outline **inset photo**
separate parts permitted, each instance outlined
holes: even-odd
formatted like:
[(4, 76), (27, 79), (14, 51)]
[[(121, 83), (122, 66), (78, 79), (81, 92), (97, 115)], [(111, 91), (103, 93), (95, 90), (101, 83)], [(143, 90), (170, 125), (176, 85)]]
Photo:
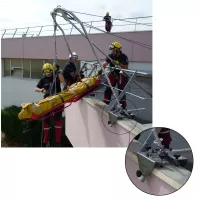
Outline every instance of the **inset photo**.
[(155, 127), (143, 131), (135, 137), (130, 143), (127, 149), (125, 157), (125, 165), (127, 174), (131, 182), (139, 189), (144, 192), (149, 194), (158, 196), (167, 195), (172, 193), (178, 190), (183, 187), (190, 177), (193, 169), (193, 155), (192, 150), (188, 142), (182, 135), (175, 131), (171, 129), (163, 127)]

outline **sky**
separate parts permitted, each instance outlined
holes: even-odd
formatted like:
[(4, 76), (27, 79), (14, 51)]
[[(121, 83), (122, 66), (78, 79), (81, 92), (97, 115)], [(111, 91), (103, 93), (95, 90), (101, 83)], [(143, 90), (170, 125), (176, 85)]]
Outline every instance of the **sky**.
[[(48, 25), (52, 25), (53, 21), (50, 12), (59, 5), (67, 10), (85, 13), (97, 15), (104, 16), (107, 11), (109, 11), (111, 16), (116, 19), (123, 18), (128, 18), (146, 16), (152, 16), (152, 0), (125, 0), (121, 1), (95, 0), (78, 0), (74, 1), (58, 0), (22, 0), (18, 1), (14, 0), (9, 0), (5, 1), (1, 1), (0, 26), (1, 30), (4, 29), (20, 28), (33, 26)], [(92, 21), (99, 20), (102, 18), (75, 13), (81, 21)], [(66, 23), (63, 20), (62, 23)]]

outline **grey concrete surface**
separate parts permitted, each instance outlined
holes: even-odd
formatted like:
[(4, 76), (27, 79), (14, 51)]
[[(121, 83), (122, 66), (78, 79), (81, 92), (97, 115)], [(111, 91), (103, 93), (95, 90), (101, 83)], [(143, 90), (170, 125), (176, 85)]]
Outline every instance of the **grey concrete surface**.
[(131, 70), (137, 70), (141, 71), (150, 72), (152, 73), (152, 63), (150, 62), (145, 62), (147, 63), (143, 62), (129, 62), (129, 64), (128, 68)]
[(34, 90), (38, 81), (39, 80), (33, 79), (23, 79), (11, 77), (2, 77), (1, 80), (1, 108), (2, 108), (13, 105), (19, 106), (24, 102), (36, 102), (44, 97), (42, 96), (44, 95), (35, 92)]

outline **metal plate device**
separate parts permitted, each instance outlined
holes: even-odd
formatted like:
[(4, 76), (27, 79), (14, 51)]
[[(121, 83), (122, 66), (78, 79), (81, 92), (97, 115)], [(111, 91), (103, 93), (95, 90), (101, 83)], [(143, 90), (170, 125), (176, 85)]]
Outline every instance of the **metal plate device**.
[(181, 153), (184, 152), (191, 152), (191, 148), (183, 149), (172, 149), (174, 148), (167, 149), (163, 147), (159, 138), (155, 130), (156, 129), (152, 129), (150, 134), (142, 146), (140, 150), (141, 151), (136, 152), (136, 154), (138, 161), (139, 169), (136, 171), (136, 175), (141, 182), (144, 182), (146, 179), (146, 177), (151, 175), (155, 167), (156, 168), (163, 168), (166, 164), (169, 165), (173, 165), (177, 167), (184, 167), (187, 163), (188, 159), (187, 158), (182, 156)]

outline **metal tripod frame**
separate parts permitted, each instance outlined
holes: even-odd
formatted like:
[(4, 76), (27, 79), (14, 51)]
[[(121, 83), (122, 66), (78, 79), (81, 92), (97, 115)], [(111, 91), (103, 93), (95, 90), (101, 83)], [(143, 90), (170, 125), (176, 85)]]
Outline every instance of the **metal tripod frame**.
[[(71, 55), (72, 55), (72, 52), (67, 41), (65, 34), (63, 30), (59, 25), (56, 20), (56, 15), (57, 17), (58, 13), (62, 15), (63, 18), (67, 21), (74, 27), (87, 39), (96, 58), (98, 62), (97, 62), (101, 68), (105, 76), (109, 86), (114, 96), (115, 101), (113, 105), (108, 112), (109, 114), (109, 119), (108, 124), (113, 125), (120, 117), (121, 119), (122, 108), (120, 102), (121, 99), (126, 92), (131, 82), (133, 81), (136, 83), (134, 79), (137, 73), (136, 71), (131, 77), (129, 73), (125, 71), (119, 66), (118, 67), (124, 74), (130, 78), (130, 79), (125, 87), (119, 96), (117, 95), (116, 94), (114, 88), (111, 83), (99, 58), (94, 48), (95, 47), (103, 54), (110, 59), (111, 63), (112, 62), (114, 61), (100, 49), (98, 47), (95, 43), (91, 41), (83, 24), (80, 20), (74, 13), (59, 6), (57, 6), (51, 13), (54, 23), (54, 30), (58, 29), (56, 28), (58, 27), (61, 31), (64, 37), (65, 42), (68, 48)], [(144, 108), (139, 108), (141, 109), (135, 109), (131, 111), (124, 111), (128, 117), (133, 111), (138, 110), (144, 110)], [(81, 25), (82, 31), (77, 27), (73, 21), (77, 22)], [(91, 73), (88, 75), (92, 76), (91, 75), (94, 70), (94, 68)], [(139, 88), (141, 88), (145, 91), (142, 87)]]
[[(105, 72), (104, 68), (100, 61), (99, 57), (98, 57), (96, 52), (94, 48), (94, 46), (100, 51), (102, 52), (90, 39), (85, 28), (80, 20), (74, 13), (70, 11), (60, 7), (61, 6), (57, 6), (51, 13), (53, 19), (56, 27), (58, 26), (61, 31), (63, 35), (67, 46), (69, 50), (71, 55), (72, 55), (72, 52), (67, 41), (65, 34), (63, 30), (59, 25), (56, 20), (56, 14), (57, 16), (59, 12), (66, 21), (67, 21), (81, 33), (88, 41), (95, 56), (98, 62), (102, 69), (104, 73)], [(114, 90), (107, 75), (106, 74), (106, 78), (111, 89), (116, 99), (116, 95)], [(76, 24), (71, 21), (74, 21), (78, 22), (81, 26), (83, 30), (83, 32), (75, 25)], [(119, 101), (118, 104), (119, 105), (120, 105)], [(110, 59), (112, 60), (111, 57)]]

